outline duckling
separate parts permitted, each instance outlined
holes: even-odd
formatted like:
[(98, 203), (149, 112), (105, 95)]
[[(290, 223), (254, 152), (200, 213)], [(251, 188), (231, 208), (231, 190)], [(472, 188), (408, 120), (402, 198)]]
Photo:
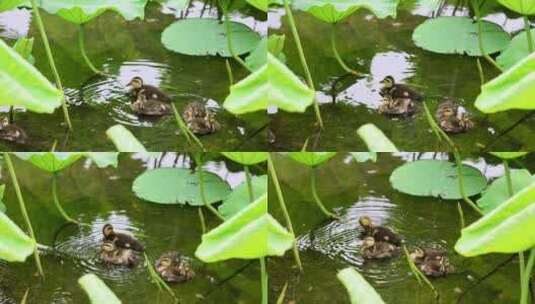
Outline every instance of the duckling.
[(128, 234), (115, 232), (111, 224), (105, 224), (103, 228), (104, 242), (109, 241), (113, 242), (116, 247), (123, 249), (132, 249), (140, 252), (144, 251), (144, 246), (136, 239), (132, 236)]
[(155, 268), (165, 282), (179, 283), (187, 281), (191, 279), (195, 276), (195, 272), (193, 271), (191, 263), (189, 259), (181, 255), (178, 252), (174, 251), (172, 252), (168, 252), (162, 255), (155, 263)]
[(401, 99), (409, 99), (413, 101), (421, 101), (423, 98), (422, 94), (421, 94), (410, 87), (406, 85), (402, 84), (397, 84), (392, 76), (387, 76), (380, 82), (384, 85), (380, 91), (380, 95), (384, 97), (389, 96), (394, 100)]
[(156, 99), (148, 99), (144, 89), (143, 89), (138, 93), (136, 101), (135, 100), (131, 105), (132, 110), (136, 113), (140, 115), (149, 116), (162, 116), (170, 114), (172, 111), (171, 104), (162, 102)]
[(377, 241), (371, 236), (367, 236), (369, 237), (364, 238), (361, 251), (364, 259), (382, 259), (391, 258), (399, 255), (400, 251), (399, 247), (387, 242)]
[(171, 98), (167, 94), (163, 92), (158, 88), (154, 86), (144, 84), (143, 80), (140, 76), (135, 76), (127, 85), (128, 87), (132, 87), (132, 92), (135, 99), (138, 99), (139, 93), (144, 89), (145, 94), (149, 100), (154, 100), (162, 102), (167, 102), (167, 103), (171, 102)]
[(382, 104), (379, 106), (378, 111), (379, 113), (389, 115), (412, 115), (416, 111), (416, 107), (414, 102), (409, 98), (398, 98), (394, 99), (391, 95), (386, 95), (383, 100)]
[(359, 218), (359, 223), (364, 230), (359, 237), (362, 239), (366, 237), (372, 237), (378, 242), (385, 242), (390, 243), (397, 246), (400, 246), (402, 242), (402, 238), (397, 234), (390, 229), (385, 227), (379, 226), (375, 226), (372, 221), (368, 216), (363, 216)]
[(417, 248), (409, 255), (411, 259), (415, 264), (426, 276), (435, 277), (441, 277), (453, 272), (455, 268), (450, 264), (445, 252), (441, 250), (437, 249), (427, 248), (423, 249), (421, 248)]
[(457, 104), (450, 100), (447, 99), (440, 104), (435, 114), (435, 116), (440, 126), (445, 132), (455, 134), (462, 133), (472, 129), (475, 125), (465, 108)]
[(25, 131), (17, 125), (9, 123), (9, 118), (5, 117), (0, 120), (0, 139), (19, 144), (25, 144), (28, 138), (28, 137)]
[(137, 265), (137, 257), (131, 249), (126, 249), (117, 247), (115, 242), (109, 240), (105, 240), (101, 246), (101, 251), (100, 256), (102, 260), (106, 263), (116, 265), (128, 266), (129, 267)]
[(197, 102), (192, 102), (186, 106), (182, 116), (187, 126), (194, 134), (203, 135), (211, 134), (217, 132), (222, 126), (217, 122), (215, 118), (215, 114), (211, 110), (207, 109), (205, 105), (201, 103)]

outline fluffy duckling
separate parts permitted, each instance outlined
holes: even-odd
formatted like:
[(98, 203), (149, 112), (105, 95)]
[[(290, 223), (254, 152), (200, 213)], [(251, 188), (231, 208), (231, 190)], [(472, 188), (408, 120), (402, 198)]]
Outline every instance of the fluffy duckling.
[(475, 125), (470, 116), (464, 107), (460, 106), (452, 101), (447, 99), (439, 105), (435, 115), (439, 125), (445, 132), (455, 134), (462, 133), (472, 129)]
[(390, 243), (378, 241), (378, 242), (371, 236), (367, 236), (369, 237), (364, 238), (361, 251), (362, 255), (364, 259), (382, 259), (391, 258), (397, 256), (400, 252), (400, 248)]
[(137, 257), (131, 249), (126, 249), (117, 247), (113, 241), (107, 240), (102, 243), (101, 248), (101, 252), (100, 254), (101, 260), (108, 264), (119, 265), (131, 267), (137, 265)]
[(145, 94), (149, 100), (155, 100), (161, 102), (167, 102), (167, 103), (171, 102), (171, 98), (165, 93), (155, 86), (149, 85), (144, 84), (143, 80), (140, 76), (136, 76), (126, 85), (132, 88), (132, 92), (135, 99), (138, 99), (139, 93), (143, 90)]
[(435, 277), (441, 277), (453, 272), (455, 268), (450, 264), (445, 252), (441, 250), (437, 249), (427, 248), (424, 249), (420, 248), (416, 248), (410, 255), (411, 259), (415, 264), (426, 276)]
[(188, 104), (184, 110), (182, 116), (187, 126), (194, 134), (201, 135), (205, 135), (214, 133), (218, 131), (221, 127), (215, 118), (215, 114), (211, 110), (207, 109), (205, 105), (199, 102), (193, 102)]
[(155, 267), (156, 271), (160, 274), (164, 281), (174, 283), (179, 283), (187, 281), (191, 279), (195, 276), (195, 272), (193, 271), (191, 263), (188, 258), (181, 255), (178, 252), (174, 251), (163, 254), (155, 263)]
[(407, 115), (405, 116), (412, 115), (416, 110), (416, 106), (413, 100), (409, 98), (398, 98), (394, 99), (391, 95), (386, 95), (383, 100), (382, 104), (378, 107), (378, 112), (382, 114), (398, 116), (396, 115)]
[(162, 102), (158, 100), (154, 99), (147, 99), (147, 96), (145, 90), (141, 90), (137, 96), (137, 98), (131, 105), (132, 110), (136, 113), (140, 115), (149, 116), (162, 116), (166, 115), (171, 114), (172, 110), (171, 105), (168, 103)]
[(123, 249), (130, 249), (141, 252), (144, 251), (144, 246), (136, 239), (132, 236), (128, 234), (123, 233), (115, 232), (113, 226), (110, 224), (106, 224), (103, 228), (104, 242), (109, 241), (113, 242), (116, 247)]
[(383, 86), (380, 91), (380, 95), (384, 97), (389, 96), (394, 100), (401, 99), (408, 99), (412, 101), (420, 101), (423, 99), (423, 95), (406, 85), (396, 83), (392, 76), (386, 76), (381, 82)]
[(364, 230), (361, 234), (360, 238), (362, 239), (366, 237), (373, 237), (376, 242), (385, 242), (390, 243), (397, 246), (400, 246), (402, 242), (402, 238), (397, 234), (390, 229), (385, 227), (379, 226), (375, 226), (372, 221), (368, 216), (363, 216), (359, 218), (359, 223)]
[(0, 139), (11, 142), (19, 144), (25, 144), (28, 138), (28, 137), (25, 131), (17, 125), (9, 123), (9, 118), (5, 117), (0, 120)]

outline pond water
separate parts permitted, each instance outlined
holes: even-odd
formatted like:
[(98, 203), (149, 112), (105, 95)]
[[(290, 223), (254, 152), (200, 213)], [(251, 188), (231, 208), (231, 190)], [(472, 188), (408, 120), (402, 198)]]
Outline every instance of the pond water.
[[(440, 294), (439, 303), (518, 303), (520, 290), (517, 258), (511, 261), (479, 284), (474, 283), (512, 256), (505, 254), (494, 254), (471, 258), (464, 258), (454, 252), (453, 247), (460, 234), (460, 222), (456, 201), (446, 201), (438, 199), (409, 196), (396, 191), (390, 186), (389, 177), (394, 169), (410, 159), (433, 157), (433, 153), (424, 153), (419, 156), (414, 153), (390, 154), (380, 154), (377, 162), (358, 163), (346, 153), (341, 153), (319, 167), (317, 182), (319, 195), (327, 208), (340, 216), (340, 220), (327, 220), (313, 201), (309, 181), (309, 169), (284, 155), (277, 154), (274, 161), (289, 212), (297, 237), (304, 272), (300, 275), (290, 249), (283, 258), (271, 258), (268, 263), (271, 282), (270, 296), (274, 302), (287, 282), (286, 300), (298, 303), (346, 303), (348, 299), (347, 291), (336, 277), (337, 271), (350, 266), (355, 267), (376, 289), (386, 303), (412, 304), (437, 303), (432, 293), (426, 285), (420, 286), (411, 272), (404, 256), (384, 261), (363, 262), (360, 252), (359, 228), (358, 220), (360, 216), (367, 215), (380, 224), (392, 227), (404, 237), (409, 250), (417, 246), (433, 246), (447, 250), (450, 261), (457, 271), (447, 277), (431, 280)], [(490, 163), (482, 158), (475, 158), (468, 161), (484, 173), (488, 179), (503, 175), (502, 165)], [(270, 185), (270, 211), (281, 223), (285, 223), (272, 185)], [(467, 225), (477, 219), (477, 215), (461, 201)], [(522, 163), (532, 171), (535, 167), (535, 159), (531, 157)], [(448, 157), (437, 153), (438, 158)]]
[[(87, 162), (81, 161), (62, 172), (59, 181), (59, 196), (65, 211), (76, 219), (91, 226), (81, 228), (71, 225), (64, 226), (64, 221), (53, 206), (50, 176), (29, 164), (14, 159), (14, 164), (38, 243), (54, 247), (55, 251), (42, 254), (42, 262), (46, 278), (43, 282), (37, 275), (32, 255), (25, 263), (0, 264), (0, 303), (18, 303), (27, 289), (29, 289), (28, 303), (88, 303), (87, 296), (77, 283), (78, 278), (89, 272), (97, 274), (124, 303), (174, 303), (165, 292), (159, 292), (157, 286), (152, 284), (146, 268), (141, 264), (132, 269), (117, 267), (107, 267), (101, 264), (96, 256), (100, 243), (103, 223), (112, 223), (117, 229), (134, 233), (146, 247), (147, 254), (154, 260), (164, 252), (176, 250), (193, 259), (196, 277), (187, 283), (170, 285), (181, 303), (260, 303), (260, 268), (258, 262), (236, 259), (218, 263), (204, 264), (194, 257), (195, 248), (200, 244), (202, 233), (197, 208), (174, 205), (167, 206), (149, 203), (138, 199), (131, 190), (132, 183), (136, 176), (156, 166), (173, 167), (177, 158), (177, 167), (189, 167), (189, 159), (181, 155), (178, 159), (174, 153), (166, 153), (161, 161), (144, 155), (121, 155), (118, 169), (113, 168), (99, 169)], [(234, 187), (245, 179), (240, 165), (216, 159), (206, 163), (206, 170), (217, 174)], [(3, 201), (7, 207), (7, 215), (21, 227), (25, 227), (13, 189), (8, 181), (9, 176), (6, 172), (2, 177), (2, 183), (7, 183), (7, 191)], [(208, 229), (212, 229), (221, 222), (206, 211), (204, 211)], [(252, 167), (253, 174), (265, 174), (262, 168)]]
[[(66, 135), (61, 108), (52, 115), (18, 112), (15, 120), (28, 134), (31, 140), (26, 146), (14, 146), (0, 143), (0, 150), (49, 150), (57, 140), (57, 150), (70, 151), (108, 151), (113, 149), (113, 144), (107, 138), (104, 131), (118, 123), (123, 124), (151, 151), (183, 150), (189, 147), (178, 131), (177, 123), (171, 115), (156, 121), (142, 120), (131, 112), (124, 86), (135, 76), (141, 76), (146, 83), (160, 86), (171, 95), (180, 113), (189, 102), (201, 101), (214, 108), (222, 128), (218, 133), (201, 138), (205, 148), (218, 151), (249, 150), (266, 150), (265, 128), (269, 121), (267, 116), (261, 112), (237, 117), (223, 110), (221, 106), (228, 93), (229, 85), (224, 59), (217, 57), (196, 57), (177, 54), (166, 49), (161, 42), (161, 32), (178, 18), (173, 11), (155, 2), (150, 2), (147, 6), (144, 20), (126, 21), (119, 15), (110, 11), (86, 24), (86, 46), (88, 55), (98, 67), (115, 78), (95, 77), (84, 62), (78, 47), (78, 27), (60, 18), (42, 11), (43, 18), (59, 72), (70, 103), (70, 114), (75, 132)], [(21, 9), (0, 14), (0, 37), (11, 45), (17, 38), (27, 36), (35, 38), (33, 55), (38, 69), (50, 80), (54, 79), (38, 32), (29, 10)], [(246, 24), (260, 34), (267, 35), (266, 15), (251, 8), (233, 13), (232, 19)], [(204, 8), (203, 2), (193, 1), (187, 17), (218, 17), (215, 9)], [(241, 79), (248, 74), (237, 65), (232, 64), (235, 79)], [(7, 107), (0, 110), (7, 112)]]
[[(386, 75), (392, 75), (397, 81), (410, 84), (425, 94), (431, 113), (435, 112), (439, 101), (444, 97), (456, 98), (473, 116), (476, 127), (465, 134), (451, 136), (455, 143), (464, 151), (478, 151), (486, 146), (505, 151), (532, 150), (535, 146), (530, 138), (535, 130), (535, 118), (531, 117), (503, 136), (499, 136), (527, 113), (520, 111), (509, 111), (497, 114), (485, 115), (473, 107), (474, 99), (480, 94), (480, 80), (475, 57), (435, 54), (416, 47), (412, 39), (413, 30), (433, 13), (418, 5), (418, 1), (405, 1), (399, 6), (397, 18), (377, 19), (369, 11), (362, 9), (338, 24), (336, 28), (337, 45), (341, 55), (349, 66), (369, 75), (361, 78), (345, 75), (332, 53), (330, 41), (331, 25), (323, 22), (305, 12), (295, 11), (294, 14), (306, 57), (314, 80), (325, 126), (321, 133), (317, 133), (316, 119), (311, 106), (305, 114), (292, 114), (280, 111), (272, 116), (271, 128), (276, 138), (275, 149), (279, 151), (300, 150), (308, 138), (308, 148), (320, 151), (361, 151), (367, 148), (356, 134), (356, 130), (365, 123), (374, 123), (403, 151), (447, 151), (447, 146), (439, 145), (427, 122), (422, 108), (411, 117), (399, 119), (390, 118), (376, 112), (381, 100), (378, 93), (381, 86), (380, 82)], [(270, 34), (284, 34), (286, 38), (285, 54), (288, 66), (304, 80), (304, 75), (292, 35), (283, 9), (271, 9), (268, 21)], [(518, 16), (509, 17), (501, 13), (491, 15), (486, 18), (500, 25), (509, 33), (515, 33), (522, 29), (522, 19)], [(483, 60), (482, 64), (487, 80), (498, 76), (496, 69)], [(443, 15), (451, 15), (454, 10), (451, 5), (444, 8)], [(467, 14), (467, 10), (458, 10), (455, 15)]]

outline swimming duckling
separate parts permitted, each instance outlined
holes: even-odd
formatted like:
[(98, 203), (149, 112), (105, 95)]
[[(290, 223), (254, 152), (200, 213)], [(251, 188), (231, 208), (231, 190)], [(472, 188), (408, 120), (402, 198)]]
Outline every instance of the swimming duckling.
[(465, 132), (473, 128), (475, 124), (474, 124), (465, 108), (457, 104), (450, 100), (447, 99), (439, 105), (435, 115), (439, 125), (445, 132), (455, 134)]
[(409, 255), (411, 259), (415, 264), (426, 276), (435, 277), (441, 277), (453, 272), (455, 268), (450, 264), (445, 252), (441, 250), (428, 248), (424, 249), (420, 248), (417, 248)]
[(188, 104), (184, 110), (182, 116), (187, 126), (194, 134), (201, 135), (205, 135), (214, 133), (220, 129), (221, 125), (217, 122), (215, 118), (215, 114), (211, 110), (207, 109), (205, 105), (199, 102), (193, 102)]
[(363, 216), (359, 218), (359, 223), (364, 230), (359, 237), (362, 239), (366, 237), (373, 237), (376, 242), (387, 242), (397, 246), (401, 245), (402, 241), (401, 237), (390, 229), (385, 227), (379, 226), (375, 226), (372, 221), (368, 216)]
[(382, 104), (379, 106), (378, 111), (379, 113), (389, 115), (412, 115), (416, 111), (416, 107), (414, 102), (409, 98), (398, 98), (394, 99), (391, 95), (386, 95), (383, 100)]
[(144, 246), (136, 239), (132, 236), (128, 234), (115, 232), (111, 224), (106, 224), (103, 228), (104, 242), (109, 241), (113, 242), (116, 247), (124, 249), (132, 249), (140, 252), (144, 251)]
[(187, 281), (191, 279), (195, 276), (195, 272), (193, 271), (191, 263), (188, 258), (181, 255), (178, 252), (174, 251), (163, 254), (155, 263), (155, 269), (166, 282), (178, 283)]
[(421, 94), (408, 86), (403, 84), (397, 84), (392, 76), (387, 76), (380, 82), (384, 85), (380, 91), (380, 95), (384, 97), (389, 96), (394, 100), (401, 99), (408, 99), (412, 101), (421, 101), (423, 98), (422, 94)]
[(138, 95), (136, 100), (131, 105), (132, 110), (136, 113), (140, 115), (151, 116), (162, 116), (166, 115), (171, 114), (172, 111), (171, 104), (162, 102), (155, 99), (147, 99), (146, 95), (145, 90), (141, 90)]
[(116, 265), (129, 266), (129, 267), (137, 265), (137, 257), (131, 249), (126, 249), (117, 247), (113, 241), (107, 240), (102, 243), (100, 256), (102, 260), (106, 263)]
[(368, 236), (363, 240), (361, 252), (364, 259), (382, 259), (391, 258), (397, 256), (400, 252), (400, 248), (390, 243), (378, 241), (378, 243), (372, 236)]
[(161, 102), (167, 102), (167, 103), (171, 102), (171, 98), (166, 94), (156, 87), (151, 85), (146, 85), (141, 77), (135, 76), (127, 85), (128, 87), (132, 87), (132, 92), (135, 99), (138, 99), (139, 93), (143, 90), (145, 94), (149, 100), (155, 100)]
[(0, 118), (0, 139), (19, 144), (25, 144), (28, 138), (26, 132), (21, 128), (15, 124), (9, 123), (9, 119), (6, 117)]

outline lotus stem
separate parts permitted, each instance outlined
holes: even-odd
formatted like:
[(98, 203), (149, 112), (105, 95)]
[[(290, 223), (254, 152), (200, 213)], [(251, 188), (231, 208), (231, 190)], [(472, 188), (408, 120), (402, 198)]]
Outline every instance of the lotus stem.
[(243, 60), (234, 52), (232, 40), (232, 32), (230, 20), (228, 13), (228, 9), (220, 0), (220, 5), (223, 11), (224, 17), (224, 21), (226, 29), (227, 43), (229, 51), (232, 57), (241, 65), (247, 70), (251, 72), (253, 72), (251, 70)]
[(492, 65), (501, 72), (503, 72), (503, 70), (490, 55), (486, 52), (485, 51), (483, 43), (483, 31), (482, 27), (483, 27), (481, 20), (480, 9), (477, 2), (475, 0), (473, 3), (473, 7), (476, 14), (476, 16), (478, 27), (478, 42), (480, 51), (483, 57)]
[(105, 73), (96, 68), (87, 55), (85, 47), (85, 31), (84, 24), (80, 24), (79, 27), (79, 38), (78, 40), (81, 54), (85, 62), (90, 69), (96, 74), (107, 76), (109, 75)]
[(454, 156), (456, 163), (458, 176), (460, 193), (466, 203), (471, 207), (480, 215), (484, 215), (482, 211), (479, 208), (467, 195), (464, 186), (464, 177), (462, 173), (462, 163), (461, 159), (460, 154), (456, 148), (455, 148), (454, 152)]
[(520, 303), (523, 304), (527, 304), (527, 290), (524, 285), (525, 275), (525, 260), (523, 251), (519, 251), (521, 252), (518, 252), (519, 264), (520, 287), (520, 295), (521, 293), (520, 299), (521, 297)]
[(335, 57), (339, 64), (345, 72), (358, 76), (360, 73), (353, 69), (349, 68), (340, 55), (337, 49), (336, 42), (336, 23), (333, 23), (331, 27), (331, 45), (333, 53)]
[(199, 207), (198, 210), (198, 212), (200, 220), (202, 232), (202, 234), (205, 234), (207, 230), (206, 227), (204, 215), (201, 207)]
[(157, 286), (159, 290), (165, 289), (173, 299), (175, 303), (179, 303), (179, 301), (174, 292), (160, 276), (156, 271), (153, 266), (151, 259), (149, 257), (146, 252), (143, 253), (145, 260), (144, 264), (147, 269), (147, 270), (151, 279)]
[[(287, 225), (287, 227), (291, 234), (295, 237), (295, 233), (293, 227), (290, 216), (289, 215), (278, 179), (275, 168), (270, 153), (267, 160), (269, 173), (274, 185), (275, 189), (281, 209), (285, 218)], [(299, 254), (299, 251), (297, 247), (297, 244), (294, 240), (293, 248), (294, 258), (298, 267), (301, 272), (303, 272), (303, 269)]]
[(531, 33), (531, 27), (530, 22), (528, 16), (524, 15), (523, 17), (525, 26), (526, 36), (527, 34), (528, 48), (529, 52), (531, 53), (535, 51), (533, 40)]
[(59, 74), (57, 70), (52, 52), (45, 29), (44, 24), (41, 18), (39, 11), (38, 5), (36, 4), (36, 0), (31, 0), (32, 10), (35, 16), (37, 24), (45, 49), (51, 69), (55, 78), (56, 84), (62, 95), (61, 99), (64, 116), (65, 123), (67, 124), (69, 130), (73, 130), (69, 115), (68, 108), (65, 97), (63, 88)]
[(221, 220), (225, 222), (225, 218), (208, 202), (206, 197), (204, 183), (204, 179), (202, 155), (198, 154), (196, 158), (197, 164), (197, 170), (199, 178), (199, 188), (201, 199), (204, 205), (209, 210), (217, 217)]
[(479, 58), (476, 58), (476, 61), (479, 74), (481, 83), (481, 85), (482, 87), (485, 83), (485, 78), (482, 65), (481, 66), (481, 62)]
[(458, 213), (459, 213), (460, 225), (461, 231), (465, 226), (465, 224), (464, 213), (461, 205), (458, 201), (457, 205)]
[(244, 166), (244, 168), (246, 180), (248, 192), (250, 202), (253, 202), (254, 200), (254, 194), (253, 189), (251, 176), (250, 171), (248, 166)]
[(278, 297), (276, 304), (283, 304), (286, 296), (286, 292), (288, 287), (288, 282), (286, 282), (281, 292)]
[(512, 182), (511, 171), (509, 165), (508, 160), (504, 159), (503, 162), (506, 180), (507, 182), (507, 187), (508, 193), (510, 197), (514, 195), (513, 185)]
[[(289, 0), (283, 0), (284, 4), (285, 10), (287, 17), (298, 52), (302, 67), (303, 67), (309, 88), (315, 91), (315, 87), (310, 70), (308, 66), (304, 52), (300, 38), (291, 9), (289, 5)], [(316, 116), (317, 121), (321, 129), (323, 129), (323, 123), (319, 106), (318, 102), (316, 98), (314, 98), (314, 108)]]
[(333, 213), (328, 210), (327, 209), (322, 202), (317, 192), (316, 185), (316, 178), (317, 170), (316, 166), (311, 168), (310, 180), (311, 188), (314, 200), (323, 213), (327, 216), (332, 218), (339, 219), (339, 217)]
[(261, 279), (262, 299), (262, 304), (267, 304), (268, 302), (268, 277), (266, 268), (266, 264), (265, 257), (261, 257), (260, 259), (261, 273)]
[(521, 297), (521, 304), (528, 304), (529, 287), (530, 283), (531, 276), (534, 264), (535, 264), (535, 247), (531, 249), (529, 258), (525, 268), (523, 281), (521, 282), (522, 284), (522, 289), (521, 287), (522, 292)]
[(229, 60), (225, 60), (225, 64), (228, 76), (229, 82), (229, 87), (231, 87), (234, 83), (234, 79), (232, 69)]
[(52, 178), (52, 192), (54, 203), (57, 209), (65, 220), (72, 223), (79, 225), (81, 223), (71, 218), (62, 207), (58, 198), (57, 191), (57, 173), (53, 173)]
[(430, 288), (434, 295), (436, 300), (438, 300), (440, 296), (437, 289), (434, 286), (424, 274), (416, 266), (410, 257), (410, 255), (406, 247), (407, 246), (403, 246), (403, 250), (405, 254), (407, 262), (408, 262), (410, 270), (414, 274), (416, 279), (421, 286), (422, 282), (422, 281)]
[[(37, 242), (25, 204), (19, 184), (16, 175), (14, 167), (10, 158), (9, 153), (5, 152), (3, 153), (6, 165), (8, 169), (16, 194), (19, 204), (20, 209), (27, 226), (28, 232), (31, 238), (37, 243)], [(37, 248), (34, 248), (34, 255), (36, 266), (41, 277), (45, 277), (44, 273)]]

